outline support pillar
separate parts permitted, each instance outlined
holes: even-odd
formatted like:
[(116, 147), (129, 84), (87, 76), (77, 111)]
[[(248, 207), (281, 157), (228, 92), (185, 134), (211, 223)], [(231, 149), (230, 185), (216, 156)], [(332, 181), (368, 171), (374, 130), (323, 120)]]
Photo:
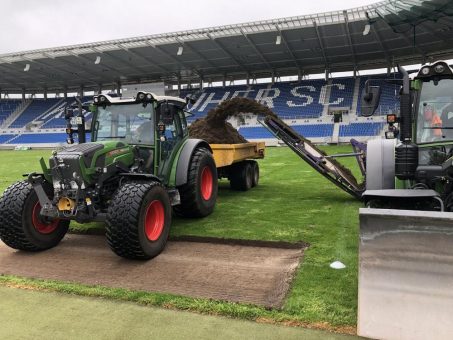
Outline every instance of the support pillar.
[(23, 88), (22, 91), (22, 100), (23, 100), (27, 99), (24, 97), (26, 96), (25, 92), (25, 88)]
[(120, 81), (118, 81), (116, 85), (116, 92), (118, 96), (121, 96), (121, 88), (122, 86)]

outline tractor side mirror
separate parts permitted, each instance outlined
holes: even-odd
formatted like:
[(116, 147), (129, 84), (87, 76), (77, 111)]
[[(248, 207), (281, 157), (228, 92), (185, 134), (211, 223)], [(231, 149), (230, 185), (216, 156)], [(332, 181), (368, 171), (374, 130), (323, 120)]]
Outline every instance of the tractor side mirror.
[(375, 112), (379, 104), (380, 100), (381, 92), (381, 88), (378, 86), (369, 86), (368, 81), (367, 82), (365, 88), (365, 90), (361, 100), (361, 110), (362, 116), (368, 117), (373, 115)]

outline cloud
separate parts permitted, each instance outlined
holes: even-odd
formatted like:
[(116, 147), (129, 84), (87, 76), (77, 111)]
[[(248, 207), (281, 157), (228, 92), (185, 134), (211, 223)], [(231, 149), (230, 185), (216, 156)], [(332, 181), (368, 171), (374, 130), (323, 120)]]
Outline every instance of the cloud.
[(232, 0), (197, 0), (185, 1), (167, 0), (163, 1), (137, 0), (132, 1), (118, 0), (103, 1), (97, 0), (80, 0), (76, 1), (54, 0), (2, 0), (0, 15), (0, 53), (4, 53), (43, 48), (146, 35), (252, 21), (344, 9), (368, 4), (377, 1), (357, 0), (346, 0), (339, 2), (328, 0), (307, 1), (281, 0), (276, 1), (250, 0), (240, 2)]

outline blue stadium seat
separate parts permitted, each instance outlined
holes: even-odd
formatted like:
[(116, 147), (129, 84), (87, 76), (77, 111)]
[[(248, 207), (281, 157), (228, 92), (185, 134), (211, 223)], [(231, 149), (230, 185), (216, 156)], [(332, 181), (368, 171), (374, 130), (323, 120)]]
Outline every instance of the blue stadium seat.
[(16, 135), (10, 134), (6, 134), (4, 135), (0, 135), (0, 144), (4, 144), (8, 142), (8, 140), (9, 140), (15, 136)]
[[(295, 131), (303, 136), (308, 138), (325, 137), (331, 137), (333, 132), (333, 124), (313, 124), (309, 125), (295, 125), (291, 126)], [(242, 135), (247, 139), (256, 139), (275, 138), (266, 128), (262, 127), (240, 127), (238, 132)]]
[(16, 118), (10, 126), (12, 128), (22, 128), (31, 122), (35, 120), (41, 115), (58, 103), (62, 99), (55, 98), (50, 99), (33, 99), (31, 103), (27, 108), (21, 115)]
[(20, 104), (22, 100), (12, 99), (0, 99), (0, 124), (2, 124), (4, 120), (8, 118), (17, 108)]
[(341, 137), (368, 136), (376, 136), (380, 134), (385, 124), (384, 122), (371, 122), (369, 123), (352, 123), (348, 125), (341, 125), (339, 134)]

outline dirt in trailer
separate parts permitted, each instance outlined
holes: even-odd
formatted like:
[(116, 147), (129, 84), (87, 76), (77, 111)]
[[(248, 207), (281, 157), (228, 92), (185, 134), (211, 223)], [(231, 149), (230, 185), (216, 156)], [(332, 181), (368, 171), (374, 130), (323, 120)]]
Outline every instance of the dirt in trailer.
[(37, 253), (31, 253), (13, 250), (0, 242), (0, 274), (7, 274), (33, 278), (57, 280), (85, 284), (154, 292), (168, 293), (193, 297), (254, 304), (272, 308), (281, 307), (295, 272), (302, 258), (305, 245), (301, 243), (290, 248), (285, 244), (281, 247), (271, 247), (267, 244), (244, 244), (183, 241), (170, 241), (163, 252), (157, 257), (147, 262), (126, 260), (115, 255), (108, 246), (105, 237), (94, 235), (82, 235), (68, 234), (60, 245), (52, 249)]
[(235, 98), (224, 101), (215, 108), (210, 110), (206, 117), (198, 119), (189, 126), (189, 133), (190, 137), (203, 139), (212, 144), (227, 144), (246, 143), (247, 141), (231, 124), (226, 121), (228, 118), (242, 114), (250, 114), (262, 116), (269, 116), (276, 117), (276, 115), (267, 107), (251, 99), (237, 97)]

